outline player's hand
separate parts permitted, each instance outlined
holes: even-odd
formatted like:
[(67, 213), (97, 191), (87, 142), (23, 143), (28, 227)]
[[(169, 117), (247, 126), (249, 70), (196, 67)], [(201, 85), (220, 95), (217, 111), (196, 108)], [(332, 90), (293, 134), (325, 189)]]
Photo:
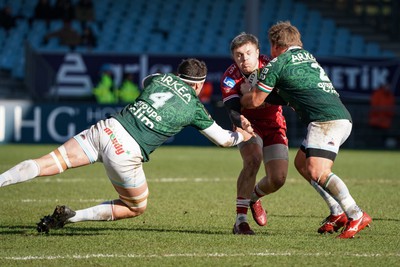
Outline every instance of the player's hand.
[(253, 137), (254, 136), (241, 128), (237, 127), (236, 126), (236, 130), (234, 131), (241, 133), (243, 136), (243, 141), (247, 141)]
[(241, 115), (240, 117), (241, 121), (242, 129), (246, 132), (250, 134), (251, 136), (255, 136), (254, 130), (251, 125), (251, 124), (245, 116)]

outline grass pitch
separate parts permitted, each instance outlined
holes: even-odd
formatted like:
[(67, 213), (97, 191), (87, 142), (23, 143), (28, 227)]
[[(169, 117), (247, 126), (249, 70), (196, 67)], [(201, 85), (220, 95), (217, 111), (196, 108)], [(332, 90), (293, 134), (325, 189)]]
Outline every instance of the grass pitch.
[[(65, 204), (74, 209), (82, 209), (116, 197), (116, 193), (107, 178), (101, 164), (69, 170), (57, 176), (37, 178), (31, 181), (0, 189), (0, 266), (316, 266), (400, 266), (400, 223), (399, 196), (400, 151), (363, 151), (341, 150), (335, 164), (333, 171), (345, 181), (357, 203), (373, 217), (372, 226), (362, 231), (353, 240), (339, 240), (334, 237), (338, 234), (320, 235), (316, 232), (321, 220), (329, 214), (327, 207), (315, 190), (299, 176), (293, 166), (295, 150), (290, 150), (290, 168), (285, 186), (276, 193), (263, 198), (263, 206), (268, 209), (269, 221), (267, 227), (260, 227), (248, 216), (256, 236), (236, 236), (231, 233), (235, 217), (236, 179), (241, 167), (241, 161), (237, 148), (225, 149), (214, 147), (172, 147), (164, 146), (153, 153), (150, 162), (144, 165), (150, 192), (147, 212), (138, 218), (109, 222), (85, 222), (67, 225), (63, 229), (51, 231), (48, 235), (37, 233), (35, 227), (41, 217), (51, 213), (57, 204)], [(8, 169), (23, 160), (40, 156), (53, 150), (56, 146), (35, 145), (2, 145), (0, 149), (0, 173)], [(259, 179), (264, 174), (261, 169)]]

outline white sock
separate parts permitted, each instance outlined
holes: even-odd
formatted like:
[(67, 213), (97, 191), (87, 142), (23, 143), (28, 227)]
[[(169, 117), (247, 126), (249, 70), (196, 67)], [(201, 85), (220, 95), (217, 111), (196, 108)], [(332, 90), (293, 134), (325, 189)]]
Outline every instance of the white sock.
[(236, 225), (238, 225), (243, 222), (247, 222), (247, 212), (249, 207), (250, 201), (250, 199), (245, 199), (238, 197), (236, 200), (236, 214), (237, 212), (236, 221)]
[(73, 217), (67, 220), (68, 223), (72, 223), (84, 221), (112, 221), (113, 219), (112, 211), (113, 207), (113, 203), (112, 201), (108, 201), (96, 206), (91, 207), (86, 209), (76, 211), (76, 215)]
[(344, 182), (337, 176), (335, 174), (331, 173), (328, 177), (324, 187), (331, 195), (340, 205), (346, 214), (348, 218), (356, 220), (362, 217), (363, 213), (357, 205), (355, 201), (350, 194), (348, 189)]
[(343, 213), (344, 212), (343, 210), (337, 201), (328, 193), (316, 182), (312, 180), (311, 183), (311, 184), (320, 195), (325, 201), (327, 204), (330, 210), (330, 213), (333, 215), (338, 215)]
[(33, 160), (25, 160), (12, 168), (5, 172), (0, 175), (0, 187), (7, 186), (9, 185), (27, 181), (27, 180), (31, 180), (39, 175), (40, 171), (38, 164)]

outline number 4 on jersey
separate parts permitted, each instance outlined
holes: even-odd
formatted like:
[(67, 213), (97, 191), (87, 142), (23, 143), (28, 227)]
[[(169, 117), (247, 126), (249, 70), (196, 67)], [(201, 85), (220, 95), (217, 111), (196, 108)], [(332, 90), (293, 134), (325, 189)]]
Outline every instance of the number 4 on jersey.
[(154, 93), (149, 96), (150, 99), (154, 102), (153, 107), (156, 109), (163, 106), (168, 100), (174, 96), (174, 94), (170, 92), (161, 92), (157, 93)]

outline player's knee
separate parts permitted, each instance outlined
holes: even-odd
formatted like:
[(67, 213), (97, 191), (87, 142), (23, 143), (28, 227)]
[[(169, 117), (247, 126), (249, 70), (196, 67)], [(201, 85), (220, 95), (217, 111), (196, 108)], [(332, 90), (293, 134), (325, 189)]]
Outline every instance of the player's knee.
[(146, 211), (147, 205), (147, 199), (146, 201), (139, 203), (135, 203), (132, 205), (127, 207), (132, 211), (132, 217), (138, 216), (142, 214)]
[(286, 173), (284, 172), (279, 172), (281, 173), (274, 174), (272, 181), (273, 181), (275, 188), (279, 189), (280, 188), (285, 184), (286, 180)]
[(257, 169), (260, 167), (262, 160), (262, 155), (259, 155), (255, 153), (256, 154), (251, 154), (246, 156), (243, 160), (244, 162), (244, 166), (250, 168), (259, 170)]
[(322, 186), (325, 182), (328, 173), (329, 175), (330, 171), (331, 170), (322, 170), (314, 168), (308, 168), (307, 170), (307, 174), (310, 178), (312, 180), (316, 182), (320, 185)]
[(128, 207), (131, 212), (131, 216), (129, 217), (133, 217), (138, 216), (144, 213), (147, 207), (147, 198), (148, 194), (145, 194), (145, 195), (137, 197), (125, 197), (120, 195), (120, 200)]

